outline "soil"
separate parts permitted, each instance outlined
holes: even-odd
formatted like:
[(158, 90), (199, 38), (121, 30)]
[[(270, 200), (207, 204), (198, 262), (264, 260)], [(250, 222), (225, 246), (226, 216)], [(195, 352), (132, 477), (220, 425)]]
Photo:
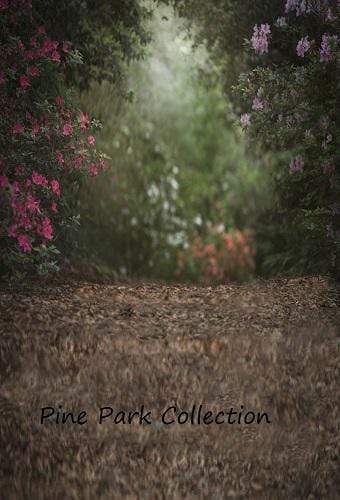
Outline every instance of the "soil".
[[(27, 499), (161, 498), (340, 499), (339, 376), (340, 315), (338, 294), (323, 276), (262, 281), (213, 287), (184, 285), (73, 282), (35, 285), (27, 288), (1, 287), (0, 295), (0, 499)], [(209, 412), (212, 420), (220, 411), (225, 416), (230, 409), (242, 415), (239, 422), (197, 422), (197, 411), (201, 404), (202, 416)], [(249, 412), (267, 414), (259, 423), (245, 424), (244, 415)], [(43, 407), (54, 407), (54, 415), (41, 421)], [(100, 410), (103, 406), (112, 415), (99, 424)], [(162, 423), (162, 412), (173, 406), (168, 414), (171, 424)], [(139, 417), (142, 410), (151, 413), (151, 423)], [(61, 422), (66, 412), (73, 412), (73, 421)], [(78, 423), (80, 411), (86, 412), (86, 423)], [(136, 416), (128, 424), (128, 411), (137, 411)], [(194, 404), (196, 413), (191, 417)]]

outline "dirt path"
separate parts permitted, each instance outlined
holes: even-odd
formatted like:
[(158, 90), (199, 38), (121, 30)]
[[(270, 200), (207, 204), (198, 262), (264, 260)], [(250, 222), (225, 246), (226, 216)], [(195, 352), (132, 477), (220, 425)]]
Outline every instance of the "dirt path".
[[(340, 314), (335, 293), (323, 278), (308, 278), (211, 287), (149, 285), (108, 285), (80, 283), (21, 290), (1, 289), (0, 294), (0, 490), (5, 498), (63, 499), (70, 498), (157, 498), (340, 499), (339, 464), (339, 336)], [(56, 414), (40, 423), (41, 408), (47, 406), (57, 409), (60, 404), (65, 411), (87, 411), (85, 424), (58, 424)], [(141, 426), (137, 416), (132, 424), (114, 423), (113, 418), (118, 411), (140, 410), (142, 404), (151, 414), (149, 426), (146, 418)], [(212, 419), (222, 410), (224, 423), (197, 423), (197, 411), (202, 403), (202, 414), (212, 411)], [(248, 411), (267, 413), (269, 422), (246, 424), (242, 419)], [(196, 404), (196, 414), (181, 426), (175, 421), (180, 411), (190, 412)], [(114, 414), (99, 425), (99, 408), (113, 407)], [(228, 423), (226, 415), (231, 408), (240, 415), (241, 423)], [(170, 406), (178, 408), (165, 414), (175, 422), (165, 426), (160, 416)]]

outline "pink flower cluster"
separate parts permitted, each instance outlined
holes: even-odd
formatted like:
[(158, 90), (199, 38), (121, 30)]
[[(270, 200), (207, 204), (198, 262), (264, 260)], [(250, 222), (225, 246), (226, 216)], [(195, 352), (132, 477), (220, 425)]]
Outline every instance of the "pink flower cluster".
[[(52, 241), (62, 220), (63, 195), (62, 186), (67, 184), (69, 175), (75, 170), (81, 170), (89, 175), (97, 175), (105, 166), (95, 148), (95, 137), (89, 134), (90, 120), (87, 114), (66, 106), (63, 96), (50, 95), (51, 90), (45, 87), (45, 77), (61, 71), (61, 64), (51, 65), (51, 61), (67, 64), (68, 44), (51, 40), (43, 27), (35, 28), (27, 0), (0, 0), (0, 11), (5, 11), (6, 21), (0, 20), (0, 29), (6, 29), (4, 42), (0, 43), (0, 105), (2, 110), (1, 131), (7, 146), (0, 160), (0, 212), (1, 224), (0, 235), (2, 247), (19, 249), (22, 253), (30, 253), (35, 248), (46, 245)], [(27, 23), (18, 23), (15, 16), (27, 14)]]
[(263, 54), (268, 52), (269, 44), (269, 36), (271, 32), (271, 29), (269, 24), (261, 24), (260, 28), (256, 25), (254, 29), (253, 35), (251, 40), (253, 48), (254, 49), (256, 53)]

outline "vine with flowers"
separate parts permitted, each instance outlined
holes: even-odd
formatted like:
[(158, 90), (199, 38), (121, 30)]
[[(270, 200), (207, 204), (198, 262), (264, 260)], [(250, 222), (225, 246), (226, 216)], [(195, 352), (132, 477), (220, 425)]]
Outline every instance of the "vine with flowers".
[(1, 226), (0, 230), (1, 264), (7, 269), (30, 268), (45, 272), (57, 266), (58, 242), (64, 229), (73, 220), (70, 208), (72, 197), (84, 174), (95, 176), (105, 167), (105, 158), (95, 148), (95, 138), (90, 129), (100, 125), (74, 106), (64, 84), (65, 67), (77, 62), (77, 58), (66, 41), (51, 39), (43, 26), (38, 26), (34, 18), (30, 0), (0, 0), (0, 103), (2, 112), (0, 119), (0, 208)]

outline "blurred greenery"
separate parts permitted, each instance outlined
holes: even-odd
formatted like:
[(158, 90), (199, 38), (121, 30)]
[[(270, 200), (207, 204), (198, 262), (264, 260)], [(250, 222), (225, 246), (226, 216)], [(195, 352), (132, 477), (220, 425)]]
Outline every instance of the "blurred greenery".
[(197, 236), (205, 240), (214, 227), (223, 226), (223, 231), (253, 229), (259, 216), (270, 203), (272, 190), (268, 174), (268, 159), (264, 157), (261, 162), (250, 159), (243, 134), (234, 124), (234, 117), (227, 97), (223, 92), (218, 70), (209, 59), (204, 48), (193, 49), (180, 20), (175, 17), (169, 9), (162, 8), (157, 11), (151, 26), (154, 38), (146, 58), (130, 67), (129, 85), (132, 91), (130, 102), (122, 100), (116, 89), (108, 82), (92, 84), (90, 90), (82, 95), (83, 107), (100, 119), (105, 126), (98, 139), (98, 146), (111, 157), (110, 168), (103, 175), (83, 185), (79, 203), (82, 225), (77, 239), (81, 252), (88, 261), (126, 276), (173, 279), (178, 265), (178, 254), (189, 247)]

